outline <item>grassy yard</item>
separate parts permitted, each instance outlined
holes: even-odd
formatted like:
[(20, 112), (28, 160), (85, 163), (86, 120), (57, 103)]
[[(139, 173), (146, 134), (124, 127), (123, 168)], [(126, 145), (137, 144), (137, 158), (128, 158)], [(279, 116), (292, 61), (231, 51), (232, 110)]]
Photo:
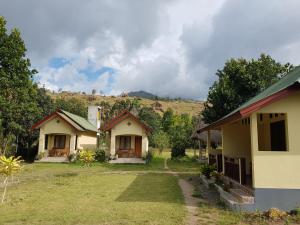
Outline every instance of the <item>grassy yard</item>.
[[(186, 212), (181, 191), (178, 185), (178, 178), (168, 174), (158, 174), (152, 172), (165, 171), (164, 166), (165, 159), (169, 156), (167, 152), (161, 156), (155, 156), (150, 164), (144, 165), (120, 165), (104, 163), (96, 163), (90, 167), (83, 167), (79, 164), (36, 163), (32, 164), (25, 164), (23, 170), (19, 176), (20, 183), (8, 187), (6, 202), (0, 208), (0, 224), (131, 224), (182, 224)], [(148, 170), (149, 174), (141, 173)]]
[(31, 180), (24, 181), (20, 184), (8, 188), (6, 203), (0, 207), (0, 224), (171, 224), (182, 224), (185, 213), (181, 192), (177, 184), (177, 178), (171, 175), (159, 174), (103, 174), (92, 171), (90, 173), (78, 171), (74, 172), (52, 173), (50, 168), (47, 175), (43, 176), (40, 174)]

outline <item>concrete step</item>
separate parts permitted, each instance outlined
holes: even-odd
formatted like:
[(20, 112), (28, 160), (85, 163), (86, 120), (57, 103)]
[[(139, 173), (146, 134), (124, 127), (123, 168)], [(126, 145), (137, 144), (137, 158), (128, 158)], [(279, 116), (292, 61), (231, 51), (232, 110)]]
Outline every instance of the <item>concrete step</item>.
[(232, 189), (230, 189), (230, 193), (237, 199), (241, 202), (243, 203), (252, 204), (254, 203), (254, 196), (251, 195), (251, 194), (244, 190), (236, 188)]

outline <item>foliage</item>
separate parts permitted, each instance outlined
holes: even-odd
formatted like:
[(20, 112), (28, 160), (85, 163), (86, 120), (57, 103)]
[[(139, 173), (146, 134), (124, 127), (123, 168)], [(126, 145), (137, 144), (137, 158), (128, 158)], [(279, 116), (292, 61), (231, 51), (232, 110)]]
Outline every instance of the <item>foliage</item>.
[(157, 147), (159, 149), (159, 153), (161, 154), (163, 150), (164, 149), (168, 147), (169, 145), (169, 137), (167, 133), (163, 131), (159, 130), (159, 131), (154, 133), (152, 139), (153, 137), (153, 142), (156, 148)]
[(212, 173), (216, 170), (216, 166), (215, 165), (203, 164), (202, 166), (201, 164), (200, 170), (201, 174), (202, 174), (208, 179), (210, 179), (212, 175)]
[(64, 110), (72, 113), (82, 117), (87, 118), (87, 108), (83, 101), (80, 100), (76, 98), (72, 98), (65, 100), (64, 98), (60, 98), (55, 100), (55, 108)]
[(270, 208), (269, 210), (264, 213), (264, 216), (269, 219), (275, 221), (281, 220), (285, 218), (287, 215), (287, 213), (276, 208)]
[(219, 119), (232, 111), (248, 100), (274, 83), (293, 68), (292, 64), (287, 63), (283, 65), (271, 58), (269, 55), (262, 54), (256, 61), (255, 59), (247, 60), (243, 58), (235, 59), (231, 59), (225, 63), (225, 65), (222, 70), (218, 70), (216, 74), (218, 76), (218, 80), (210, 87), (205, 108), (202, 114), (203, 118), (206, 123), (211, 123)]
[(79, 158), (78, 158), (80, 162), (81, 162), (85, 165), (84, 166), (90, 167), (88, 166), (91, 166), (91, 163), (94, 162), (95, 158), (95, 153), (93, 151), (89, 150), (82, 150), (80, 151), (79, 152)]
[[(23, 134), (29, 131), (30, 127), (39, 115), (41, 115), (42, 111), (38, 106), (37, 99), (37, 87), (33, 82), (33, 76), (37, 71), (31, 68), (30, 60), (25, 57), (26, 50), (25, 45), (21, 37), (20, 32), (16, 29), (12, 29), (10, 33), (7, 32), (5, 19), (0, 16), (0, 94), (0, 111), (2, 130), (2, 134), (6, 137), (13, 135), (22, 143), (27, 142), (26, 138), (21, 137)], [(1, 153), (5, 152), (7, 144), (5, 142), (3, 147), (1, 145)]]
[(153, 149), (149, 149), (146, 155), (146, 158), (145, 159), (147, 164), (150, 163), (153, 158)]
[(183, 148), (180, 146), (173, 146), (171, 150), (171, 158), (174, 159), (172, 158), (182, 157), (186, 155), (185, 152), (185, 148)]
[(21, 161), (19, 157), (16, 158), (12, 156), (8, 157), (4, 156), (0, 156), (0, 174), (5, 176), (5, 179), (3, 183), (4, 185), (4, 191), (2, 197), (2, 203), (4, 202), (6, 191), (8, 183), (8, 179), (9, 177), (13, 178), (13, 175), (17, 173), (21, 170)]
[(98, 148), (100, 149), (96, 149), (95, 154), (95, 160), (99, 162), (105, 162), (107, 157), (106, 156), (106, 152), (102, 149)]
[(74, 153), (72, 153), (68, 155), (68, 161), (71, 162), (75, 162), (78, 158), (78, 154)]

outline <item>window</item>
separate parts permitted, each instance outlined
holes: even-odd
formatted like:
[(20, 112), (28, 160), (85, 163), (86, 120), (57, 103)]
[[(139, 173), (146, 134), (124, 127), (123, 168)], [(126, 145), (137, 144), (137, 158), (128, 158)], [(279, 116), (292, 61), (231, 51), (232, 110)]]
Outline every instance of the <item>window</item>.
[(64, 149), (65, 148), (66, 136), (64, 135), (55, 135), (54, 142), (54, 148), (60, 149)]
[(286, 151), (288, 150), (287, 146), (287, 142), (286, 131), (287, 127), (286, 122), (287, 114), (281, 113), (272, 113), (268, 114), (259, 114), (259, 119), (257, 124), (258, 134), (258, 141), (259, 151)]
[(126, 150), (131, 149), (131, 136), (120, 136), (120, 141), (119, 148), (122, 149)]
[(48, 135), (45, 135), (45, 139), (44, 148), (46, 151), (48, 148)]

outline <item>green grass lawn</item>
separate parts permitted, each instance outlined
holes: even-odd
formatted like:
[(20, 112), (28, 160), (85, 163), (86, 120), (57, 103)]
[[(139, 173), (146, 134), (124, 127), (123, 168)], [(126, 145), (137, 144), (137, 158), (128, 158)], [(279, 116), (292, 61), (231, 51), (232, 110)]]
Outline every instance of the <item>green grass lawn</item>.
[(91, 170), (91, 173), (83, 172), (79, 170), (75, 172), (52, 173), (50, 168), (47, 175), (43, 176), (40, 175), (31, 180), (23, 181), (17, 185), (8, 187), (7, 198), (5, 204), (0, 207), (0, 224), (171, 224), (182, 224), (185, 213), (181, 192), (177, 184), (177, 178), (171, 175), (159, 174), (101, 174)]
[[(156, 155), (150, 163), (145, 165), (136, 165), (97, 163), (90, 167), (84, 167), (77, 163), (63, 164), (65, 163), (41, 163), (25, 164), (22, 171), (18, 176), (20, 183), (8, 187), (5, 203), (0, 208), (0, 224), (128, 224), (132, 225), (137, 224), (168, 224), (172, 225), (183, 224), (183, 220), (186, 213), (182, 194), (178, 184), (178, 178), (169, 174), (163, 174), (151, 173), (158, 171), (165, 171), (164, 166), (165, 159), (169, 157), (169, 153), (165, 153), (160, 156)], [(150, 173), (144, 174), (137, 171), (147, 171)], [(171, 166), (175, 168), (180, 168), (180, 166)]]

